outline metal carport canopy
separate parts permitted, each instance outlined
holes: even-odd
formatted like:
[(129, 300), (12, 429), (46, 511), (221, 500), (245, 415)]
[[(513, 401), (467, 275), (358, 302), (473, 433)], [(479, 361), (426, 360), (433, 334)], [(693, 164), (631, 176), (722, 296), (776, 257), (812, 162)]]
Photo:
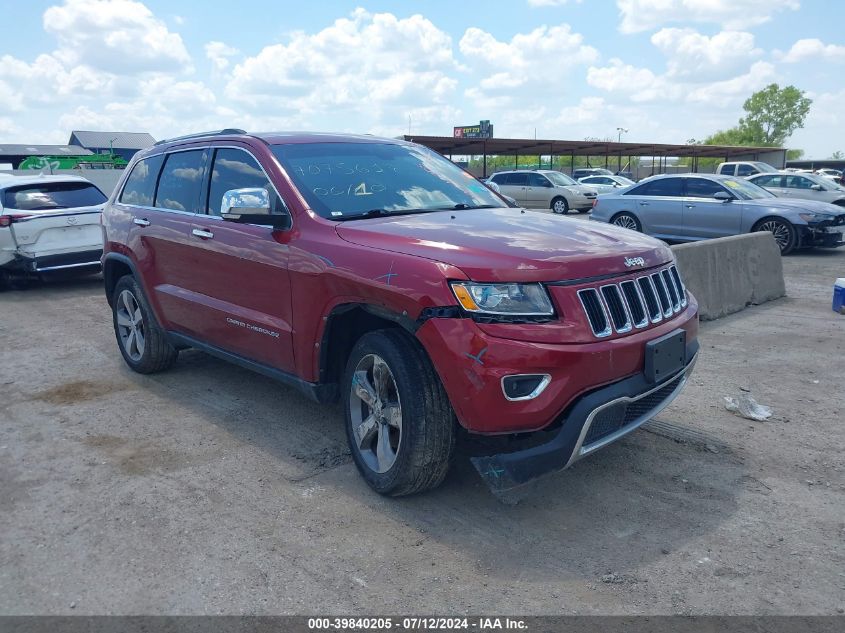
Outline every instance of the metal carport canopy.
[(580, 156), (589, 155), (594, 156), (599, 155), (696, 157), (721, 157), (728, 158), (784, 150), (777, 147), (726, 146), (717, 145), (685, 144), (680, 145), (653, 143), (613, 142), (599, 141), (579, 141), (528, 139), (507, 139), (503, 138), (475, 139), (433, 136), (415, 136), (405, 135), (403, 139), (418, 143), (445, 155), (553, 155), (558, 156), (573, 155)]

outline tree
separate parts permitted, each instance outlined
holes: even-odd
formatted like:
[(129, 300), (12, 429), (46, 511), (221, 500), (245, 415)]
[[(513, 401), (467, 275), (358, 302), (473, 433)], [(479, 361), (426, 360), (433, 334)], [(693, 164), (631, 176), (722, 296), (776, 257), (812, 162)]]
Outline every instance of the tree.
[(718, 131), (706, 138), (703, 142), (708, 145), (724, 145), (733, 146), (754, 145), (756, 144), (747, 130), (739, 126), (727, 129)]
[(840, 160), (845, 159), (845, 153), (839, 150), (837, 150), (831, 154), (830, 159), (835, 160)]
[(812, 102), (803, 92), (791, 85), (782, 89), (776, 84), (772, 84), (755, 93), (745, 101), (743, 108), (747, 114), (739, 122), (739, 129), (743, 131), (743, 135), (748, 137), (752, 145), (782, 146), (785, 140), (797, 129), (802, 128)]

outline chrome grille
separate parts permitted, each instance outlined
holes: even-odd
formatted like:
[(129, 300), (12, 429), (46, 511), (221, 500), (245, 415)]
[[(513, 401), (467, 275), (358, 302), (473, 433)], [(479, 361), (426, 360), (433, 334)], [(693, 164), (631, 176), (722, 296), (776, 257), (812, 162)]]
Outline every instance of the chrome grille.
[(687, 306), (686, 291), (676, 267), (673, 265), (660, 271), (616, 284), (608, 284), (595, 288), (587, 288), (578, 291), (578, 295), (594, 335), (599, 338), (609, 336), (614, 333), (623, 334), (635, 329), (647, 327), (650, 323), (655, 324), (673, 316)]
[(606, 285), (601, 287), (601, 294), (603, 298), (612, 322), (613, 327), (617, 332), (622, 333), (630, 331), (632, 327), (631, 319), (628, 314), (628, 310), (623, 299), (619, 286), (615, 285)]
[(612, 332), (607, 313), (603, 303), (600, 298), (597, 290), (592, 288), (578, 291), (579, 297), (586, 313), (593, 332), (595, 336), (600, 337), (609, 336)]

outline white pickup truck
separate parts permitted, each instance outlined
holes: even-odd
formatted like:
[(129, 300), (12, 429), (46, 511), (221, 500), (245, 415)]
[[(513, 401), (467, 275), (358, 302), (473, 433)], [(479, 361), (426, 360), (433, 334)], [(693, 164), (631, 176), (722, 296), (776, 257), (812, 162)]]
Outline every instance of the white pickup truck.
[(100, 189), (84, 178), (73, 176), (14, 176), (0, 174), (0, 283), (16, 277), (36, 277), (53, 271), (77, 269), (81, 272), (95, 271), (99, 268), (102, 251), (102, 231), (100, 225), (101, 210), (107, 198)]

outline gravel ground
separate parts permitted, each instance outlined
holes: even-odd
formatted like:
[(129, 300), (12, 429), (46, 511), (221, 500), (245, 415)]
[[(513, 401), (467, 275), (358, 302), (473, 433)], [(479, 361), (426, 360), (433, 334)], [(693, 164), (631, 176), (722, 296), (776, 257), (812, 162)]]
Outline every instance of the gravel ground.
[[(685, 392), (652, 426), (531, 487), (517, 506), (503, 505), (488, 492), (465, 458), (460, 460), (443, 487), (426, 495), (394, 500), (381, 498), (368, 489), (350, 461), (338, 407), (318, 406), (270, 380), (194, 351), (184, 352), (174, 370), (148, 378), (129, 372), (117, 351), (99, 278), (59, 282), (0, 294), (0, 345), (3, 351), (0, 411), (0, 614), (325, 614), (377, 613), (668, 614), (835, 614), (845, 609), (845, 439), (843, 435), (845, 319), (830, 311), (833, 278), (845, 275), (845, 251), (800, 253), (784, 259), (789, 297), (702, 326), (702, 358)], [(766, 423), (741, 419), (724, 409), (723, 399), (744, 389), (775, 412)]]

